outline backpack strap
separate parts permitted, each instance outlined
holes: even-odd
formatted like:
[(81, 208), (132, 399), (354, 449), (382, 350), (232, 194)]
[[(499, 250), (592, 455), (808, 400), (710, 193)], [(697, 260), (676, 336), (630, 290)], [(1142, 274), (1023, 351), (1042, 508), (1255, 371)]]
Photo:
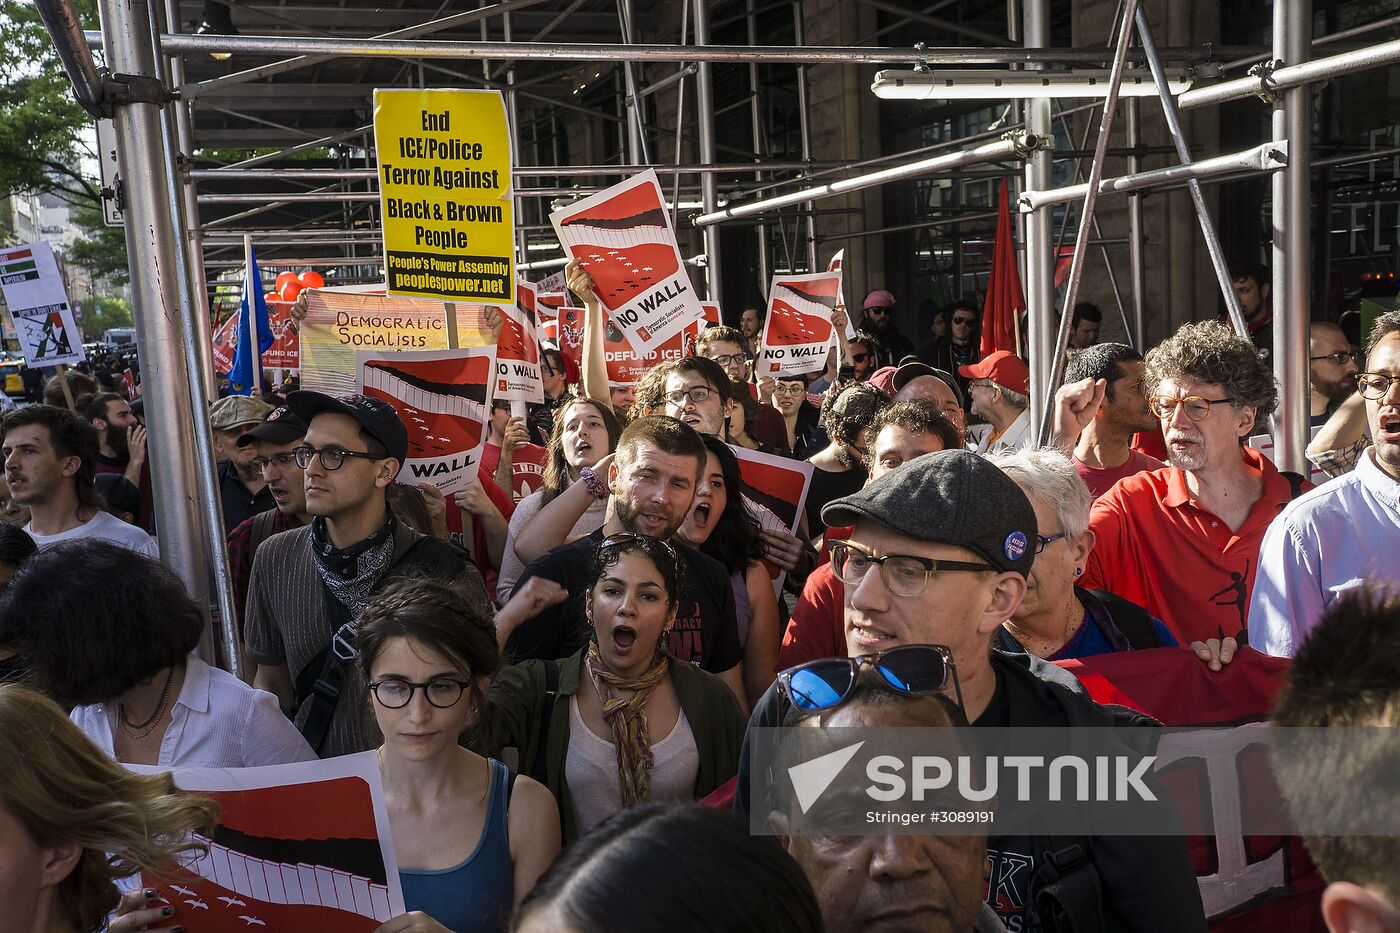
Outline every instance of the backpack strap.
[(1303, 475), (1293, 471), (1280, 471), (1280, 475), (1288, 480), (1290, 487), (1290, 500), (1298, 498), (1302, 493), (1302, 487), (1306, 479)]
[(250, 567), (260, 545), (274, 534), (274, 525), (278, 512), (275, 508), (254, 514), (251, 520), (248, 561)]
[(529, 772), (529, 776), (545, 784), (546, 762), (549, 732), (559, 688), (560, 673), (559, 662), (555, 660), (544, 660), (543, 664), (545, 677), (545, 697), (541, 708), (537, 731), (538, 737), (535, 756)]
[(1030, 881), (1030, 895), (1034, 909), (1044, 933), (1101, 933), (1105, 930), (1102, 906), (1102, 887), (1098, 873), (1089, 858), (1089, 839), (1081, 838), (1074, 842), (1045, 854)]

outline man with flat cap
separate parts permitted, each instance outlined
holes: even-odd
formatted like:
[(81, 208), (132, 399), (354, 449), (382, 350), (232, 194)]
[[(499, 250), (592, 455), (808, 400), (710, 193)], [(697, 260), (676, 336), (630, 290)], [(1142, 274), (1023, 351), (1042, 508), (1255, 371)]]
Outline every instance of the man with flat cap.
[[(1103, 726), (1122, 721), (1092, 700), (1073, 676), (1035, 657), (992, 649), (992, 636), (1023, 600), (1039, 539), (1034, 510), (1017, 484), (997, 467), (967, 450), (924, 454), (874, 480), (858, 492), (829, 502), (822, 513), (827, 524), (854, 526), (850, 540), (832, 543), (832, 568), (843, 584), (847, 656), (867, 656), (903, 645), (936, 644), (950, 648), (961, 686), (962, 706), (968, 722), (977, 727)], [(1010, 930), (1040, 928), (1035, 898), (1053, 884), (1043, 868), (1052, 861), (1063, 869), (1055, 892), (1074, 904), (1075, 929), (1175, 933), (1206, 930), (1201, 899), (1184, 839), (1171, 837), (989, 837), (987, 899)], [(782, 725), (791, 708), (776, 685), (755, 706), (735, 788), (735, 812), (768, 807), (766, 776), (750, 773), (754, 727)]]
[(262, 422), (272, 408), (267, 402), (248, 396), (225, 396), (209, 406), (209, 423), (213, 439), (222, 513), (224, 521), (223, 532), (225, 536), (249, 517), (275, 508), (275, 502), (260, 473), (250, 464), (255, 454), (251, 447), (240, 448), (237, 443), (241, 436)]
[(386, 488), (394, 482), (408, 451), (407, 431), (393, 409), (383, 401), (359, 395), (336, 398), (307, 390), (290, 394), (287, 409), (308, 426), (303, 441), (293, 449), (294, 462), (304, 471), (305, 509), (311, 524), (269, 538), (259, 549), (252, 566), (244, 635), (246, 651), (257, 667), (253, 685), (275, 693), (319, 755), (329, 757), (367, 750), (378, 743), (363, 678), (355, 675), (355, 620), (376, 592), (389, 580), (411, 573), (463, 579), (480, 599), (483, 613), (490, 607), (479, 571), (448, 543), (422, 535), (396, 521), (386, 503)]

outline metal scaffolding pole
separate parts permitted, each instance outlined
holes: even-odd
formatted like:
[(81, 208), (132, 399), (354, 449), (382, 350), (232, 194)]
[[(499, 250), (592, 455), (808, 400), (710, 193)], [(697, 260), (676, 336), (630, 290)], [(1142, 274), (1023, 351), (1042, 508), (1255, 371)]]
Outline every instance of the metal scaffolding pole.
[[(1186, 180), (1251, 172), (1270, 171), (1283, 168), (1290, 163), (1290, 143), (1285, 140), (1260, 144), (1252, 148), (1183, 165), (1148, 171), (1131, 175), (1099, 179), (1098, 193), (1120, 193), (1158, 187)], [(1083, 199), (1090, 190), (1089, 182), (1056, 188), (1046, 191), (1031, 191), (1022, 195), (1018, 203), (1022, 211), (1033, 211), (1048, 206)]]
[[(1237, 333), (1246, 335), (1247, 331), (1237, 298), (1232, 288), (1228, 267), (1198, 181), (1192, 177), (1187, 182), (1203, 238), (1215, 271), (1230, 320)], [(1158, 89), (1163, 111), (1181, 166), (1190, 166), (1192, 160), (1182, 129), (1176, 100), (1170, 94), (1162, 63), (1157, 57), (1145, 11), (1140, 6), (1136, 13), (1138, 35)]]
[[(645, 135), (644, 115), (633, 62), (623, 61), (622, 65), (626, 90), (626, 107), (629, 112), (627, 123), (629, 160), (635, 164), (647, 164), (650, 160)], [(626, 45), (633, 45), (635, 38), (633, 24), (633, 0), (617, 0), (623, 40)]]
[[(1273, 138), (1290, 146), (1288, 167), (1272, 177), (1272, 230), (1273, 370), (1280, 390), (1279, 405), (1273, 417), (1272, 431), (1275, 441), (1274, 462), (1279, 469), (1306, 475), (1311, 471), (1304, 453), (1310, 438), (1309, 330), (1311, 283), (1311, 170), (1312, 88), (1305, 84), (1290, 86), (1275, 103), (1272, 115)], [(1311, 53), (1312, 0), (1275, 1), (1273, 28), (1274, 57), (1296, 69)]]
[[(699, 160), (703, 165), (715, 162), (715, 140), (712, 63), (701, 58), (696, 79), (699, 132)], [(722, 303), (722, 275), (719, 230), (715, 228), (704, 230), (707, 296), (713, 303)], [(709, 47), (709, 13), (707, 0), (696, 0), (693, 7), (694, 42), (697, 47)], [(714, 213), (718, 206), (717, 178), (712, 174), (704, 174), (702, 178), (702, 200), (706, 214)]]
[[(180, 190), (179, 218), (184, 238), (183, 246), (186, 256), (187, 290), (190, 296), (197, 329), (192, 339), (206, 398), (215, 397), (217, 384), (212, 351), (212, 320), (208, 297), (208, 287), (202, 262), (202, 232), (200, 228), (195, 186), (192, 180), (179, 172), (180, 165), (176, 162), (171, 164)], [(176, 153), (184, 156), (187, 165), (193, 162), (193, 132), (190, 102), (182, 100), (165, 109), (164, 118), (168, 124), (173, 124)], [(178, 54), (168, 57), (169, 80), (172, 87), (180, 87), (184, 81), (184, 58)], [(164, 13), (167, 28), (172, 32), (179, 32), (178, 0), (164, 0)]]
[[(512, 173), (515, 178), (610, 176), (632, 175), (653, 168), (659, 175), (714, 174), (744, 175), (754, 171), (754, 165), (746, 163), (725, 163), (708, 165), (685, 164), (681, 165), (656, 165), (636, 164), (626, 165), (522, 166), (514, 168)], [(234, 171), (219, 169), (194, 169), (188, 173), (194, 180), (248, 180), (331, 181), (335, 180), (354, 181), (377, 180), (378, 172), (373, 169), (238, 169)], [(760, 166), (764, 172), (803, 171), (809, 166), (804, 162), (765, 162)], [(847, 163), (812, 163), (825, 167), (844, 168)]]
[[(1054, 403), (1053, 397), (1064, 375), (1073, 309), (1076, 302), (1088, 253), (1088, 240), (1093, 226), (1106, 152), (1111, 134), (1128, 50), (1133, 29), (1132, 15), (1138, 8), (1138, 0), (1123, 0), (1123, 11), (1093, 160), (1090, 166), (1088, 182), (1084, 186), (1083, 198), (1076, 241), (1072, 256), (1062, 313), (1057, 331), (1053, 360), (1043, 394), (1038, 401), (1042, 411), (1037, 442), (1043, 446), (1050, 441)], [(1033, 405), (1038, 403), (1033, 395)]]
[[(150, 93), (156, 88), (140, 80), (154, 78), (156, 57), (146, 0), (99, 0), (107, 65), (118, 74), (135, 76), (147, 99), (117, 104), (115, 111), (119, 163), (126, 188), (126, 224), (131, 233), (130, 270), (148, 420), (157, 427), (148, 437), (162, 560), (176, 572), (199, 605), (210, 605), (210, 569), (223, 558), (222, 524), (209, 432), (190, 428), (205, 421), (203, 382), (194, 370), (195, 353), (187, 336), (194, 324), (190, 302), (182, 294), (174, 273), (180, 262), (172, 205), (176, 189), (162, 152), (160, 105)], [(241, 651), (232, 615), (221, 618), (223, 659), (233, 673), (240, 673)], [(201, 639), (201, 654), (211, 662), (218, 657), (212, 624)], [(231, 592), (218, 594), (220, 607), (231, 603)], [(222, 590), (228, 577), (215, 574), (215, 580)]]
[[(1035, 402), (1046, 398), (1052, 362), (1058, 349), (1054, 343), (1055, 317), (1054, 262), (1051, 255), (1053, 241), (1051, 211), (1038, 211), (1026, 218), (1025, 231), (1026, 254), (1027, 346), (1029, 360), (1032, 433), (1039, 437), (1042, 430), (1041, 406)], [(1032, 134), (1051, 141), (1051, 145), (1032, 154), (1025, 167), (1024, 192), (1043, 191), (1052, 188), (1053, 137), (1051, 100), (1043, 98), (1025, 101), (1027, 130)], [(1026, 49), (1042, 61), (1050, 44), (1048, 0), (1025, 0), (1023, 7), (1023, 33)], [(1045, 66), (1032, 64), (1031, 70), (1039, 70)]]
[(1024, 159), (1030, 152), (1050, 143), (1050, 138), (1019, 134), (1007, 134), (1008, 138), (971, 149), (943, 155), (848, 179), (837, 181), (768, 199), (727, 208), (721, 211), (700, 215), (691, 220), (695, 226), (706, 227), (798, 204), (836, 196), (892, 182), (926, 175), (971, 164)]
[[(806, 161), (810, 161), (812, 157), (812, 138), (810, 120), (810, 91), (806, 66), (797, 65), (797, 86), (802, 158)], [(816, 237), (815, 216), (809, 212), (806, 218), (806, 251), (808, 259), (808, 273), (818, 272), (816, 249)], [(803, 6), (801, 0), (794, 0), (792, 6), (795, 34), (794, 43), (799, 46), (804, 45), (804, 35)]]
[[(1146, 334), (1146, 272), (1143, 215), (1144, 208), (1141, 196), (1130, 195), (1128, 202), (1128, 224), (1130, 283), (1133, 312), (1133, 328), (1128, 340), (1140, 353), (1144, 353), (1148, 345)], [(1140, 120), (1140, 100), (1131, 97), (1125, 103), (1125, 125), (1128, 147), (1135, 149), (1141, 144)], [(1127, 166), (1129, 175), (1142, 172), (1142, 158), (1135, 154), (1128, 157)]]
[(1178, 105), (1182, 110), (1256, 96), (1271, 97), (1274, 92), (1317, 82), (1322, 82), (1361, 71), (1400, 63), (1400, 38), (1359, 49), (1308, 61), (1305, 54), (1299, 63), (1272, 70), (1262, 69), (1248, 77), (1236, 79), (1183, 92), (1177, 99)]
[[(758, 64), (751, 62), (748, 66), (748, 75), (750, 87), (750, 109), (751, 131), (756, 162), (761, 164), (767, 147), (763, 129), (762, 109), (763, 101), (760, 88)], [(767, 224), (757, 224), (759, 288), (761, 293), (770, 281), (769, 258), (769, 235)], [(755, 0), (745, 0), (747, 39), (751, 45), (757, 45), (757, 21)], [(756, 183), (763, 184), (764, 172), (760, 170), (754, 173)]]
[[(1034, 49), (1011, 47), (963, 47), (915, 48), (852, 46), (772, 46), (692, 45), (513, 42), (488, 42), (355, 38), (249, 36), (204, 34), (160, 36), (166, 51), (205, 54), (217, 52), (244, 55), (287, 55), (310, 54), (350, 57), (479, 60), (484, 59), (614, 63), (619, 61), (740, 63), (833, 64), (854, 65), (922, 62), (931, 65), (1004, 64), (1050, 62), (1088, 64), (1103, 61), (1103, 48), (1057, 48), (1050, 57), (1039, 55)], [(1207, 45), (1163, 48), (1159, 51), (1164, 61), (1194, 63), (1213, 61), (1223, 56), (1253, 54), (1255, 47), (1222, 47)], [(87, 32), (90, 45), (100, 44), (99, 34)]]

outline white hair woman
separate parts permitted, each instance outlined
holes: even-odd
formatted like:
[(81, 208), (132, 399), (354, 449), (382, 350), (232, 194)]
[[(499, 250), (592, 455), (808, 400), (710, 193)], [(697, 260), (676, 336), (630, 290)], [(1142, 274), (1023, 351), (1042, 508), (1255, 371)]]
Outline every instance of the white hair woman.
[(1024, 490), (1034, 508), (1039, 532), (1026, 598), (997, 635), (996, 646), (1004, 650), (1024, 652), (1049, 660), (1063, 660), (1119, 651), (1179, 645), (1164, 624), (1138, 605), (1106, 591), (1085, 589), (1076, 585), (1094, 545), (1094, 534), (1088, 527), (1092, 496), (1066, 455), (1052, 448), (1026, 448), (1014, 453), (1000, 452), (987, 458), (1006, 473)]

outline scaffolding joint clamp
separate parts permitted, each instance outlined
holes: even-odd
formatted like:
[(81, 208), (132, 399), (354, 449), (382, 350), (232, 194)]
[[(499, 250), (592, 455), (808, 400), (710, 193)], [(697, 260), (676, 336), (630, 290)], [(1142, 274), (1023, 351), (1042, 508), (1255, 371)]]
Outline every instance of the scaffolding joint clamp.
[(137, 103), (147, 103), (162, 106), (178, 99), (178, 93), (174, 92), (156, 77), (116, 73), (104, 69), (101, 73), (102, 87), (102, 104), (107, 110), (113, 105), (123, 105)]
[(1276, 70), (1284, 65), (1283, 61), (1276, 59), (1269, 59), (1255, 64), (1248, 71), (1248, 75), (1259, 80), (1259, 87), (1255, 92), (1256, 96), (1266, 103), (1274, 105), (1280, 101), (1280, 93), (1274, 81), (1273, 75)]
[(914, 67), (914, 72), (926, 73), (930, 71), (927, 59), (927, 43), (920, 41), (914, 47), (917, 57)]
[(1005, 132), (1000, 138), (1015, 145), (1018, 157), (1027, 158), (1036, 150), (1053, 149), (1053, 137), (1048, 134), (1032, 134), (1020, 129)]

